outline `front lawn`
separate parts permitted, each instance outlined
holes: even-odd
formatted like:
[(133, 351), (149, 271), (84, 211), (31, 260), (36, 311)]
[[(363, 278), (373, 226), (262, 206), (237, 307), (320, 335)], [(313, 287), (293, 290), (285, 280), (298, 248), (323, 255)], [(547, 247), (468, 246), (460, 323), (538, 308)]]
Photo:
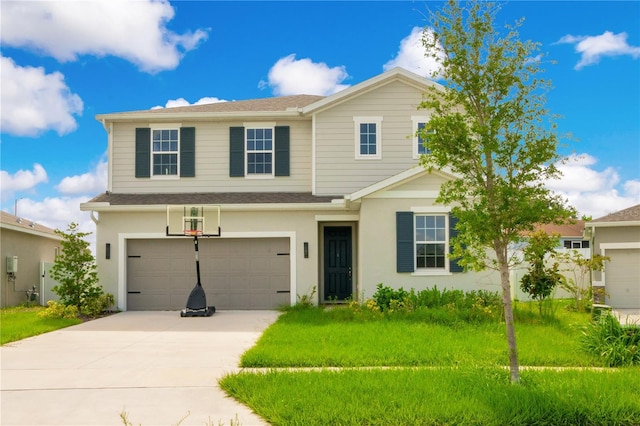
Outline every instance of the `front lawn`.
[[(383, 366), (448, 366), (469, 365), (500, 366), (508, 364), (504, 323), (496, 320), (473, 323), (458, 320), (446, 312), (439, 314), (430, 313), (429, 319), (419, 312), (376, 317), (365, 312), (355, 312), (347, 308), (293, 310), (280, 317), (277, 322), (266, 330), (256, 345), (242, 356), (241, 363), (242, 367)], [(582, 328), (589, 320), (589, 314), (558, 309), (554, 318), (543, 319), (527, 304), (522, 304), (517, 312), (520, 319), (516, 325), (517, 340), (521, 364), (532, 366), (593, 366), (595, 360), (580, 350), (578, 341)]]
[(505, 329), (501, 319), (460, 320), (459, 312), (446, 308), (386, 314), (342, 307), (327, 309), (290, 309), (266, 330), (255, 346), (244, 354), (240, 362), (243, 367), (263, 368), (227, 375), (220, 380), (220, 386), (229, 394), (245, 404), (272, 425), (633, 425), (640, 426), (640, 399), (636, 396), (640, 385), (640, 368), (603, 369), (601, 360), (584, 353), (578, 339), (591, 318), (588, 314), (566, 311), (564, 302), (559, 302), (553, 315), (541, 318), (535, 305), (516, 304), (516, 330), (521, 365), (534, 368), (521, 368), (521, 384), (510, 385), (507, 364)]
[(38, 313), (46, 308), (40, 306), (30, 307), (20, 307), (15, 307), (5, 308), (0, 310), (0, 345), (63, 328), (83, 322), (78, 318), (71, 319), (57, 318), (42, 318), (38, 316)]
[(510, 385), (508, 370), (495, 368), (420, 368), (415, 369), (318, 371), (296, 372), (273, 371), (262, 374), (246, 372), (226, 376), (220, 382), (221, 387), (232, 396), (243, 402), (272, 425), (408, 425), (550, 425), (640, 425), (640, 400), (636, 391), (640, 388), (640, 370), (592, 371), (522, 371), (521, 385)]

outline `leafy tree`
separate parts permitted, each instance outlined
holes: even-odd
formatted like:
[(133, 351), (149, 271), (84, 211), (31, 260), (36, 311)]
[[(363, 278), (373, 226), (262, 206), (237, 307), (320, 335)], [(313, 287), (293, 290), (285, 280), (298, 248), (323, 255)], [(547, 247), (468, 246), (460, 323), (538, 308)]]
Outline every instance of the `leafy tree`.
[[(539, 300), (539, 309), (541, 315), (542, 313), (542, 304), (543, 300), (549, 297), (554, 289), (562, 282), (564, 278), (559, 271), (559, 264), (555, 260), (555, 247), (557, 247), (559, 240), (558, 236), (550, 236), (541, 229), (529, 235), (527, 244), (523, 250), (524, 260), (529, 263), (528, 273), (523, 276), (521, 280), (521, 289), (526, 292), (535, 300)], [(552, 259), (553, 261), (549, 267), (548, 265)]]
[(556, 126), (552, 117), (544, 107), (551, 82), (535, 77), (542, 70), (538, 44), (530, 41), (520, 41), (517, 29), (524, 21), (519, 20), (502, 33), (495, 24), (499, 5), (481, 1), (460, 3), (450, 0), (441, 10), (430, 14), (433, 30), (425, 29), (422, 40), (427, 55), (441, 66), (431, 77), (443, 79), (444, 88), (428, 90), (420, 107), (432, 111), (430, 120), (423, 130), (429, 154), (421, 156), (421, 164), (428, 169), (450, 170), (457, 178), (442, 185), (437, 202), (453, 206), (452, 211), (459, 219), (457, 227), (459, 233), (453, 242), (453, 254), (466, 269), (477, 270), (493, 268), (500, 272), (511, 381), (519, 383), (519, 367), (509, 277), (510, 259), (507, 251), (509, 244), (520, 240), (524, 232), (532, 231), (536, 223), (558, 223), (576, 215), (574, 210), (566, 206), (565, 201), (545, 188), (543, 181), (559, 177)]
[(89, 248), (89, 243), (83, 239), (91, 233), (79, 232), (78, 224), (71, 222), (66, 232), (55, 230), (56, 234), (60, 235), (63, 239), (61, 243), (62, 248), (61, 253), (57, 256), (49, 275), (60, 284), (52, 288), (64, 304), (76, 306), (83, 313), (91, 303), (103, 294), (103, 289), (98, 284), (98, 280), (95, 259)]

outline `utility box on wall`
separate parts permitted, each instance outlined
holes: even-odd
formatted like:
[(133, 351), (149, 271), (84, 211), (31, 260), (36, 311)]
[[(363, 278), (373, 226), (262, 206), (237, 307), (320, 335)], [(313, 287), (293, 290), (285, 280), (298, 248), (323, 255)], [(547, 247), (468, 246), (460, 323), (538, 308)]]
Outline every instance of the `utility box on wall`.
[(16, 274), (18, 271), (18, 256), (7, 256), (6, 259), (6, 272), (9, 274)]

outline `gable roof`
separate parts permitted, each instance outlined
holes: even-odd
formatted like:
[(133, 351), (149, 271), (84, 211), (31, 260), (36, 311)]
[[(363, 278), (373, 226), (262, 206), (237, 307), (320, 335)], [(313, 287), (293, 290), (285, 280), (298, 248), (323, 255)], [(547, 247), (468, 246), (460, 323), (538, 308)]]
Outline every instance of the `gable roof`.
[(0, 211), (0, 228), (21, 232), (57, 240), (61, 240), (62, 238), (54, 232), (54, 230), (43, 225), (38, 224), (34, 222), (8, 213), (4, 211)]
[(336, 104), (360, 95), (376, 88), (390, 83), (396, 81), (401, 81), (424, 90), (428, 87), (443, 88), (441, 85), (426, 78), (400, 67), (396, 67), (390, 70), (351, 87), (336, 93), (323, 99), (308, 105), (302, 109), (302, 114), (311, 114), (330, 107)]
[(587, 226), (593, 227), (600, 226), (640, 226), (640, 204), (618, 211), (596, 219), (587, 223)]
[(415, 166), (411, 168), (357, 191), (349, 195), (345, 196), (345, 198), (351, 201), (357, 201), (374, 193), (387, 190), (417, 178), (426, 174), (436, 173), (449, 179), (453, 179), (457, 177), (451, 172), (447, 170), (434, 170), (430, 171), (422, 166)]
[(111, 121), (156, 120), (177, 119), (251, 117), (286, 117), (290, 118), (301, 117), (326, 109), (377, 88), (396, 81), (400, 81), (423, 90), (429, 87), (442, 88), (439, 84), (402, 68), (397, 67), (329, 96), (310, 95), (306, 94), (234, 101), (166, 108), (102, 114), (98, 114), (94, 117), (103, 123)]
[(537, 225), (533, 231), (543, 230), (547, 235), (554, 235), (556, 234), (562, 237), (571, 237), (582, 238), (584, 233), (585, 222), (581, 220), (576, 220), (575, 223), (555, 224), (552, 223), (550, 224)]

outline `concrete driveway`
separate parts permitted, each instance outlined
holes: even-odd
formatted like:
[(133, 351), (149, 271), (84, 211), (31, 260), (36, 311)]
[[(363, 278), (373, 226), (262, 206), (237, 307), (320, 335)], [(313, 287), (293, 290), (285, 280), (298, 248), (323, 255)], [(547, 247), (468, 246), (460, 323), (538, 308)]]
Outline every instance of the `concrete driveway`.
[(5, 345), (0, 348), (1, 381), (0, 410), (0, 424), (8, 425), (124, 425), (120, 415), (125, 411), (130, 422), (137, 426), (175, 425), (184, 417), (181, 425), (228, 425), (237, 417), (242, 426), (261, 425), (266, 423), (244, 406), (229, 398), (217, 387), (217, 380), (226, 373), (238, 371), (239, 356), (253, 345), (263, 330), (276, 320), (278, 311), (220, 311), (211, 317), (195, 318), (180, 318), (178, 312), (125, 312)]

